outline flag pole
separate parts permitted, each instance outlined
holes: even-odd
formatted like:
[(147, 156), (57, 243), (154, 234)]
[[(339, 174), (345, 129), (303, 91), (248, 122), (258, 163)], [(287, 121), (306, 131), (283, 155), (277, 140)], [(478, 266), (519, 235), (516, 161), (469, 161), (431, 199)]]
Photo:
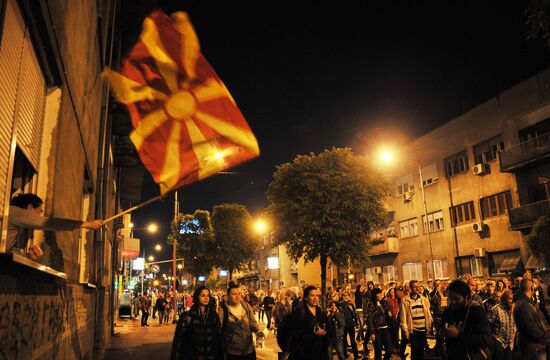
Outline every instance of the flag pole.
[[(134, 211), (147, 205), (154, 202), (163, 199), (163, 194), (155, 197), (137, 205), (130, 208), (110, 217), (102, 221), (105, 223), (109, 222), (117, 218)], [(164, 195), (165, 197), (167, 194)]]

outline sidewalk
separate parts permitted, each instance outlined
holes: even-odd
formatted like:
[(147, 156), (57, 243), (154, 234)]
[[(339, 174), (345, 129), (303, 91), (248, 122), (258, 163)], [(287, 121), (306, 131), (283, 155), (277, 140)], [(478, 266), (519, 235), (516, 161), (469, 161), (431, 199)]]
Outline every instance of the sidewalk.
[(151, 326), (145, 327), (141, 327), (141, 323), (139, 319), (127, 320), (119, 320), (115, 329), (116, 336), (112, 336), (110, 345), (105, 354), (105, 360), (129, 359), (134, 360), (149, 360), (154, 359), (161, 360), (170, 358), (171, 345), (176, 325), (171, 324), (159, 326), (158, 319), (149, 318), (148, 323)]

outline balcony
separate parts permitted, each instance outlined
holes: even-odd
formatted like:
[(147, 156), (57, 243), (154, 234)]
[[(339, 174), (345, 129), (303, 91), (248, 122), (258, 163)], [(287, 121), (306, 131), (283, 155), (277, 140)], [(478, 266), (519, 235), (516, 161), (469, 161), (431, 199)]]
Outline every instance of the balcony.
[(398, 237), (388, 236), (387, 237), (370, 240), (373, 245), (370, 252), (371, 256), (381, 255), (386, 254), (397, 254), (399, 251), (399, 246)]
[(530, 165), (538, 160), (550, 156), (550, 133), (545, 133), (521, 143), (509, 149), (500, 152), (500, 166), (501, 172), (509, 172), (514, 171), (528, 165)]
[(544, 200), (537, 202), (533, 203), (524, 205), (517, 208), (509, 209), (508, 213), (510, 224), (510, 230), (518, 230), (527, 229), (533, 226), (534, 223), (541, 217), (546, 215), (550, 215), (550, 200)]

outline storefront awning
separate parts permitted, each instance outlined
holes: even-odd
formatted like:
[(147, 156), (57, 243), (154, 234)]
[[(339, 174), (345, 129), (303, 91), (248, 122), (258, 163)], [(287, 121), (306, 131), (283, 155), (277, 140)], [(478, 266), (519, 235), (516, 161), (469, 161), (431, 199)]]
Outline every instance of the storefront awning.
[(538, 269), (543, 268), (545, 267), (544, 263), (535, 257), (536, 256), (531, 255), (528, 260), (525, 266), (525, 269)]
[(518, 264), (521, 260), (521, 258), (518, 254), (517, 256), (512, 256), (505, 258), (499, 268), (499, 272), (510, 271), (511, 271), (515, 270)]

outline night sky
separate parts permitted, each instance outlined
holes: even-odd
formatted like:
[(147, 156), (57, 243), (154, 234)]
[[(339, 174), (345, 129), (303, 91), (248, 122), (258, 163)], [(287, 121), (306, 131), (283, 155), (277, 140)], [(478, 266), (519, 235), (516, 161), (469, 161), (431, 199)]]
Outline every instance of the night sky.
[[(527, 41), (525, 11), (528, 1), (349, 1), (333, 2), (325, 4), (301, 1), (201, 1), (165, 1), (161, 3), (167, 11), (178, 7), (187, 10), (200, 40), (203, 53), (229, 89), (258, 139), (261, 151), (260, 158), (230, 170), (236, 174), (220, 175), (180, 190), (181, 212), (192, 212), (196, 209), (210, 209), (218, 203), (235, 202), (247, 205), (253, 215), (266, 206), (265, 192), (277, 164), (290, 161), (297, 155), (337, 146), (351, 147), (357, 154), (368, 154), (379, 142), (411, 140), (448, 121), (529, 77), (550, 65), (550, 50), (543, 47), (542, 41)], [(145, 250), (150, 253), (149, 245), (164, 241), (173, 212), (173, 199), (149, 206), (133, 214), (138, 227), (155, 220), (163, 230), (154, 237), (143, 236)], [(146, 173), (142, 195), (142, 201), (158, 195), (158, 187)], [(139, 30), (142, 18), (127, 19), (128, 39)]]

